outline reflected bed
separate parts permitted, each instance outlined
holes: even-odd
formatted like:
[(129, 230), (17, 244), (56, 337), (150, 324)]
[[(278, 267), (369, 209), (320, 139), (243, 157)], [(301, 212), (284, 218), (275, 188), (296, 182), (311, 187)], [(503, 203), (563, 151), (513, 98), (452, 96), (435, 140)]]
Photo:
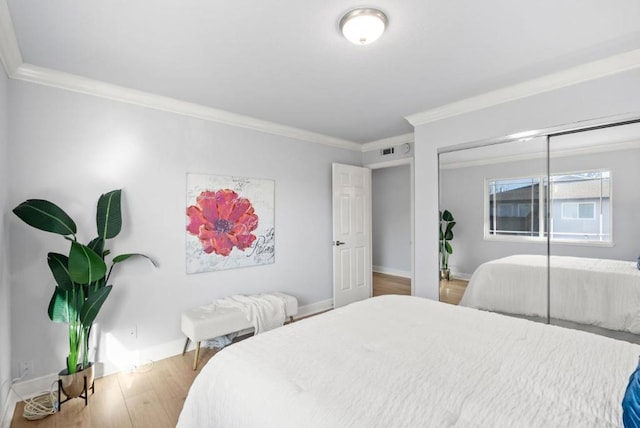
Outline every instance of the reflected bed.
[[(600, 327), (606, 329), (640, 334), (640, 273), (635, 262), (603, 259), (557, 256), (549, 256), (550, 300), (551, 318)], [(498, 312), (543, 318), (547, 318), (547, 256), (533, 255), (514, 255), (485, 263), (478, 267), (473, 274), (462, 299), (459, 305)]]
[(179, 427), (370, 427), (445, 426), (468, 427), (621, 427), (621, 402), (627, 382), (637, 363), (640, 346), (595, 335), (414, 297), (388, 295), (365, 300), (258, 335), (222, 350), (209, 361), (192, 385), (178, 423)]

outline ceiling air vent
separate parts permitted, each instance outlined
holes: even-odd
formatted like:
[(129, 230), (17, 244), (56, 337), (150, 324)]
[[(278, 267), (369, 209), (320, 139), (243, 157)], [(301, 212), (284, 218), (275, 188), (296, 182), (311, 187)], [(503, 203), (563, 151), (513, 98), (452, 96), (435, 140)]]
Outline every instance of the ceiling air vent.
[(388, 148), (381, 149), (381, 152), (380, 152), (382, 156), (394, 154), (394, 148), (392, 147)]

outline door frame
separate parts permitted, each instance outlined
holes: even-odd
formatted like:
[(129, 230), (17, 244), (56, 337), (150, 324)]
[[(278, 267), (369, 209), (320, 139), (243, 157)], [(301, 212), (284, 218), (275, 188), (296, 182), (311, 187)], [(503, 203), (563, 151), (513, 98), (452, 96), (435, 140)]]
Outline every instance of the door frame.
[[(415, 187), (414, 160), (413, 156), (412, 157), (404, 158), (380, 162), (362, 165), (372, 170), (392, 167), (406, 165), (410, 165), (410, 237), (410, 251), (411, 267), (410, 271), (411, 289), (411, 296), (415, 295), (415, 194), (414, 189)], [(373, 241), (372, 243), (372, 253), (373, 251)], [(373, 201), (373, 193), (371, 197)]]

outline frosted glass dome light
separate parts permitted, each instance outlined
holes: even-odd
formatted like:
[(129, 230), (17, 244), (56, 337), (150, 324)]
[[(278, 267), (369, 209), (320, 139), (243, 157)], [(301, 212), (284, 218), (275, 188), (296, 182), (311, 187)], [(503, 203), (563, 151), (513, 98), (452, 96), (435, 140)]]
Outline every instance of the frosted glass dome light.
[(365, 45), (373, 42), (379, 38), (385, 30), (387, 23), (387, 18), (385, 14), (377, 9), (364, 8), (362, 9), (355, 9), (348, 12), (340, 19), (339, 26), (345, 38), (357, 45)]

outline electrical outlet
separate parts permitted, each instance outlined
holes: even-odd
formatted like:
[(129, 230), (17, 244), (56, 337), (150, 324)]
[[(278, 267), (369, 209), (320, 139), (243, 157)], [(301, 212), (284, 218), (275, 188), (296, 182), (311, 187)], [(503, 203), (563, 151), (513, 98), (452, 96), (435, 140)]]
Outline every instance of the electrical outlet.
[(34, 365), (33, 360), (29, 360), (31, 361), (21, 361), (19, 364), (19, 378), (21, 379), (29, 377), (33, 375), (34, 369)]

